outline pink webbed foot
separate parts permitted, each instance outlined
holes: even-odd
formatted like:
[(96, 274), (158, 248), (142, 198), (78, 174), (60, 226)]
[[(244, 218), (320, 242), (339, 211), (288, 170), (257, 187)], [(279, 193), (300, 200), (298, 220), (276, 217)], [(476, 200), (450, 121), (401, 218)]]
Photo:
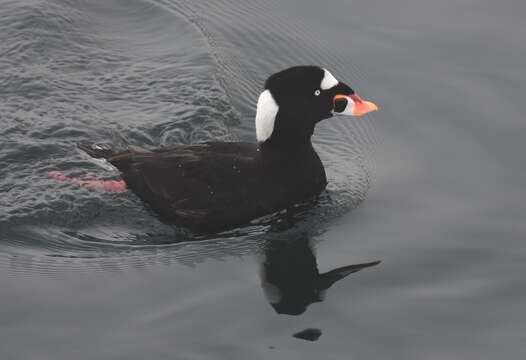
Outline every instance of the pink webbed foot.
[(108, 192), (125, 192), (127, 189), (126, 183), (122, 180), (98, 180), (100, 179), (92, 180), (83, 180), (79, 178), (69, 177), (59, 171), (51, 171), (47, 174), (49, 178), (59, 181), (65, 181), (73, 183), (78, 185), (81, 187), (85, 187), (90, 189), (107, 191)]

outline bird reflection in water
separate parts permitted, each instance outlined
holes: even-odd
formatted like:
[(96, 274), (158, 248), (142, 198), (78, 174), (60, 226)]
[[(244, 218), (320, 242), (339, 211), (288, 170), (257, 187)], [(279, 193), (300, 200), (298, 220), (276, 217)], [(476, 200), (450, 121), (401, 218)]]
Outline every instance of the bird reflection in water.
[(345, 266), (337, 268), (325, 273), (319, 274), (316, 258), (310, 242), (306, 236), (295, 240), (277, 240), (268, 242), (265, 249), (265, 259), (262, 264), (261, 273), (262, 288), (268, 301), (278, 314), (299, 315), (304, 313), (310, 304), (323, 301), (327, 290), (336, 282), (351, 274), (366, 268), (378, 265), (380, 261), (371, 262)]

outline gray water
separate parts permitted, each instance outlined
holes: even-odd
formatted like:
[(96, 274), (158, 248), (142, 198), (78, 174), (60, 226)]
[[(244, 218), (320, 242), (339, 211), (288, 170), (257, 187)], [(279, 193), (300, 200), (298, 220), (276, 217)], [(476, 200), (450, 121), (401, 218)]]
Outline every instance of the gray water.
[[(212, 2), (169, 0), (145, 1), (3, 0), (0, 9), (0, 359), (496, 359), (522, 359), (526, 356), (524, 262), (525, 257), (526, 169), (523, 151), (526, 135), (526, 111), (522, 108), (526, 78), (526, 4), (515, 0), (495, 2), (470, 0), (424, 1), (216, 1)], [(364, 119), (328, 119), (317, 128), (314, 142), (324, 162), (331, 185), (318, 203), (292, 219), (280, 218), (204, 239), (159, 221), (133, 194), (108, 194), (50, 180), (46, 174), (53, 169), (72, 175), (119, 179), (115, 170), (97, 165), (75, 150), (77, 140), (107, 141), (117, 134), (136, 146), (150, 147), (215, 139), (253, 141), (254, 105), (265, 78), (271, 73), (296, 64), (322, 65), (379, 105), (381, 111)], [(377, 260), (383, 261), (337, 281), (320, 300), (301, 292), (319, 272)], [(272, 307), (272, 283), (282, 289), (282, 298), (301, 305), (301, 315), (284, 314)], [(311, 327), (322, 334), (314, 343), (292, 336)]]

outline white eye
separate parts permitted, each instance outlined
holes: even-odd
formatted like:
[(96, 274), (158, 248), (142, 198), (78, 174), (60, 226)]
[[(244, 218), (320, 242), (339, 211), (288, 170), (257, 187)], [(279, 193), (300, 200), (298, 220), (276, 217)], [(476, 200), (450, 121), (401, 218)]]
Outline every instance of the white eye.
[(319, 89), (317, 90), (315, 90), (314, 94), (315, 96), (319, 96), (321, 92)]

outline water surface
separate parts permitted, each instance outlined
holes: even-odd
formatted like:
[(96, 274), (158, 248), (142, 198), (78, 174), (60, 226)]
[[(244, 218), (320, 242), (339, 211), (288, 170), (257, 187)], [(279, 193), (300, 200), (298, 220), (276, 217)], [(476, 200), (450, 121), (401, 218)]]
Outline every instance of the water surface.
[[(324, 358), (465, 359), (524, 358), (526, 320), (523, 309), (526, 298), (522, 276), (526, 254), (524, 137), (526, 114), (521, 103), (525, 87), (526, 5), (512, 0), (493, 4), (473, 0), (332, 2), (292, 1), (121, 1), (27, 0), (0, 2), (0, 282), (0, 356), (6, 359), (224, 359)], [(132, 144), (147, 147), (211, 140), (253, 140), (254, 104), (267, 75), (295, 64), (320, 64), (381, 106), (381, 112), (363, 119), (334, 118), (321, 124), (313, 140), (327, 168), (330, 186), (317, 205), (291, 219), (287, 217), (203, 239), (161, 222), (132, 194), (106, 194), (51, 181), (46, 172), (58, 169), (72, 175), (119, 178), (113, 169), (99, 167), (74, 149), (78, 140), (107, 140), (119, 134)], [(292, 336), (310, 328), (322, 334), (314, 343)], [(351, 273), (348, 266), (377, 260), (383, 263)]]

